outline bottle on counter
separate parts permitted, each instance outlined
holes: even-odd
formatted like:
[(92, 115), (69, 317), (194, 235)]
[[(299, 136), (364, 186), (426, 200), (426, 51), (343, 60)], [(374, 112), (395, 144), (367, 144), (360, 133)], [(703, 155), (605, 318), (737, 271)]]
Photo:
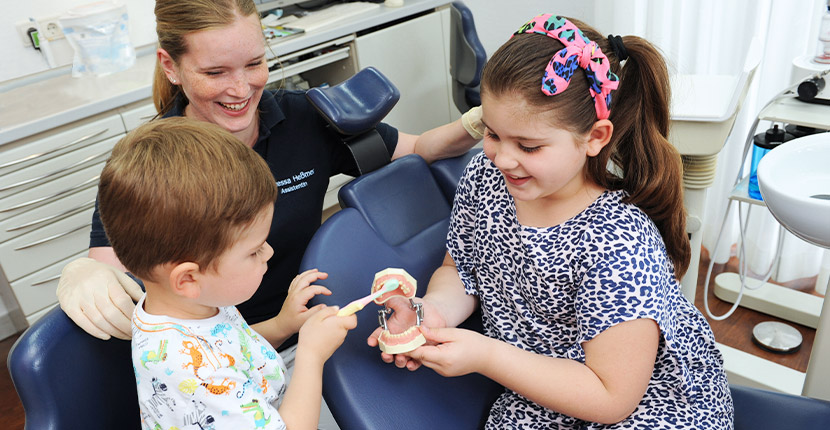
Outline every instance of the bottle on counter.
[(828, 1), (820, 22), (819, 31), (819, 53), (814, 58), (814, 62), (826, 64), (830, 63), (830, 1)]
[(779, 128), (778, 124), (774, 124), (772, 128), (768, 129), (765, 133), (760, 133), (754, 136), (753, 141), (752, 155), (749, 180), (748, 189), (748, 193), (751, 198), (758, 200), (763, 200), (758, 184), (757, 175), (757, 168), (760, 161), (764, 155), (779, 145), (794, 138), (792, 134), (788, 133), (783, 129)]

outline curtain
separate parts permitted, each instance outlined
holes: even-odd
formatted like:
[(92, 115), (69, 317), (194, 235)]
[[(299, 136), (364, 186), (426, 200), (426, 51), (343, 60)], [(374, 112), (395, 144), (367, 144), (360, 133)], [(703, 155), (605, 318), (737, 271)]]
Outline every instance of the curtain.
[[(792, 83), (792, 62), (796, 57), (815, 54), (818, 49), (818, 29), (821, 16), (826, 8), (826, 0), (666, 0), (621, 0), (612, 2), (599, 1), (595, 3), (595, 27), (614, 34), (634, 34), (648, 39), (664, 52), (671, 72), (687, 74), (739, 74), (744, 60), (744, 55), (752, 39), (757, 38), (763, 46), (763, 57), (730, 136), (719, 155), (715, 181), (706, 194), (702, 239), (703, 245), (717, 263), (725, 263), (741, 243), (745, 248), (745, 260), (754, 277), (762, 277), (774, 262), (779, 231), (779, 225), (764, 207), (742, 204), (742, 213), (746, 227), (742, 242), (736, 202), (722, 231), (721, 227), (729, 196), (742, 163), (746, 163), (743, 172), (749, 172), (748, 162), (743, 159), (744, 146), (753, 121), (766, 103)], [(772, 273), (772, 280), (783, 282), (819, 275), (818, 284), (826, 285), (830, 264), (830, 252), (809, 244), (784, 231), (780, 257)], [(772, 124), (762, 121), (753, 134), (762, 133)], [(713, 249), (721, 234), (719, 249)]]

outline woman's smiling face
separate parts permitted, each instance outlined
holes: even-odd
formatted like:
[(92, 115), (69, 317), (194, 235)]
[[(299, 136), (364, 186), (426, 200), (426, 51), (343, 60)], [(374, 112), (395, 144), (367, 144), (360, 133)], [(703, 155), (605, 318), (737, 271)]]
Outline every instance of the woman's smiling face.
[(228, 26), (190, 33), (184, 37), (188, 51), (180, 57), (168, 70), (168, 76), (180, 84), (189, 102), (185, 112), (187, 117), (214, 123), (233, 133), (248, 131), (257, 126), (255, 119), (258, 105), (268, 78), (268, 71), (265, 55), (265, 44), (260, 22), (256, 15), (238, 18)]

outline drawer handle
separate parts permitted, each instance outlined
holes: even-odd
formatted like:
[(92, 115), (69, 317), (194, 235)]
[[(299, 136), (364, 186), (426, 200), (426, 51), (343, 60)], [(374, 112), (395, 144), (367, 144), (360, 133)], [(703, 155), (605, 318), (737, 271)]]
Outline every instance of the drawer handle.
[(82, 229), (90, 227), (92, 222), (79, 226), (67, 231), (53, 235), (19, 247), (14, 249), (14, 251), (18, 251), (33, 247), (59, 238), (64, 237)]
[(74, 141), (49, 151), (36, 154), (32, 154), (16, 160), (0, 165), (0, 169), (15, 165), (27, 161), (39, 158), (47, 154), (62, 150), (78, 144), (95, 137), (107, 132), (109, 128), (105, 129), (82, 137)]
[(108, 150), (103, 152), (90, 156), (71, 165), (49, 173), (45, 174), (41, 176), (21, 181), (17, 183), (5, 186), (0, 188), (0, 192), (5, 191), (20, 186), (45, 179), (65, 172), (89, 162), (90, 161), (109, 154), (112, 150)]
[(33, 282), (31, 285), (32, 287), (48, 283), (49, 282), (60, 279), (61, 275), (62, 274), (58, 274), (42, 280)]
[(0, 213), (7, 212), (22, 208), (46, 201), (53, 199), (85, 187), (98, 181), (100, 175), (97, 175), (81, 183), (58, 192), (52, 195), (42, 197), (10, 207), (0, 209)]
[(7, 229), (7, 232), (10, 232), (26, 228), (43, 223), (56, 221), (79, 211), (88, 209), (94, 207), (95, 199), (85, 202), (75, 207), (58, 214), (52, 215), (20, 225)]

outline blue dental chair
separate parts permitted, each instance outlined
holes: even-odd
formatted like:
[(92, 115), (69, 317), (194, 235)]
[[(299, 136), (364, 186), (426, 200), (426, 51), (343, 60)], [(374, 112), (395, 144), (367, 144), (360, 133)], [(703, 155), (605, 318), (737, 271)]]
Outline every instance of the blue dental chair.
[[(316, 267), (329, 274), (329, 278), (318, 283), (326, 286), (334, 293), (330, 296), (317, 296), (314, 302), (342, 306), (369, 293), (375, 273), (388, 267), (404, 268), (418, 281), (418, 295), (422, 295), (430, 277), (443, 259), (451, 204), (429, 166), (418, 155), (408, 155), (368, 175), (359, 177), (342, 188), (339, 195), (343, 209), (327, 220), (311, 241), (303, 260), (301, 270)], [(425, 367), (413, 372), (382, 362), (379, 350), (365, 344), (369, 334), (378, 327), (377, 306), (371, 303), (357, 313), (358, 325), (325, 365), (323, 389), (325, 399), (337, 423), (342, 430), (391, 428), (410, 429), (481, 429), (492, 403), (503, 390), (501, 386), (479, 375), (445, 378)], [(464, 326), (481, 331), (480, 315), (473, 315)]]
[(457, 1), (451, 4), (450, 13), (450, 71), (453, 86), (452, 90), (454, 104), (462, 114), (471, 108), (481, 104), (479, 87), (481, 72), (486, 61), (486, 52), (478, 37), (472, 13), (463, 2)]
[(126, 429), (141, 429), (134, 373), (132, 367), (130, 342), (121, 340), (102, 341), (89, 335), (74, 323), (60, 308), (56, 307), (31, 326), (13, 345), (8, 358), (8, 366), (13, 382), (25, 410), (25, 430), (68, 430), (80, 428), (95, 430)]
[(734, 430), (746, 430), (803, 429), (811, 430), (830, 429), (830, 402), (802, 396), (797, 396), (744, 386), (730, 385), (735, 411)]
[(373, 67), (366, 67), (340, 84), (330, 87), (317, 87), (309, 89), (306, 93), (306, 97), (328, 123), (339, 135), (351, 152), (355, 160), (360, 174), (365, 174), (389, 163), (390, 156), (382, 138), (375, 127), (391, 110), (400, 98), (400, 92), (389, 79)]

